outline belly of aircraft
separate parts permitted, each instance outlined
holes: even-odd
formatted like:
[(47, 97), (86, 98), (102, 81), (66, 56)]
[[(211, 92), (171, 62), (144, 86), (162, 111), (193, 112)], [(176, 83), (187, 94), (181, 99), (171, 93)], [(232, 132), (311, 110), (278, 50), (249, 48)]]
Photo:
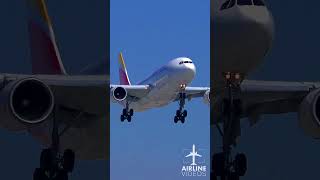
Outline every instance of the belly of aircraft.
[(165, 85), (158, 88), (159, 87), (156, 87), (146, 96), (135, 102), (133, 102), (130, 104), (130, 108), (131, 108), (135, 111), (144, 111), (148, 109), (166, 106), (174, 100), (175, 100), (176, 96), (178, 92), (177, 91), (176, 86), (170, 85), (169, 83)]

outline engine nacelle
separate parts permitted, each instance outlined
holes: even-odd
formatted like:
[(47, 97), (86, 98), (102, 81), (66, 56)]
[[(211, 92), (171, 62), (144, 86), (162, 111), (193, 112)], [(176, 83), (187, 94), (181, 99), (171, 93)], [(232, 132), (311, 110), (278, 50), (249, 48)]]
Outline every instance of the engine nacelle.
[(207, 90), (204, 95), (203, 99), (204, 103), (209, 104), (210, 104), (210, 90)]
[(39, 80), (31, 78), (24, 79), (13, 81), (8, 84), (1, 90), (0, 95), (0, 109), (1, 125), (5, 128), (13, 131), (26, 129), (26, 127), (32, 125), (40, 123), (48, 119), (53, 110), (54, 104), (54, 97), (50, 87), (45, 84)]
[(299, 114), (299, 124), (306, 134), (313, 137), (314, 138), (320, 138), (320, 93), (320, 89), (316, 89), (308, 94), (304, 99), (300, 105)]
[(127, 96), (127, 92), (125, 88), (121, 87), (116, 87), (112, 89), (111, 88), (112, 97), (114, 98), (111, 98), (115, 101), (121, 101), (125, 100)]

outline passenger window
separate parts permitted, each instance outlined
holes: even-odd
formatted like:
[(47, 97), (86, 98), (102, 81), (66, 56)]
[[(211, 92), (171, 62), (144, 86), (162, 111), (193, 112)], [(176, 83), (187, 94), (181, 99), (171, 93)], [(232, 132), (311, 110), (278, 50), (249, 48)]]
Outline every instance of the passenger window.
[(220, 9), (221, 10), (223, 10), (227, 8), (229, 4), (230, 0), (228, 0), (224, 3), (223, 3)]
[(250, 0), (238, 0), (237, 3), (239, 5), (252, 5), (252, 1)]
[(265, 2), (264, 4), (263, 0), (253, 0), (253, 4), (257, 6), (265, 6)]

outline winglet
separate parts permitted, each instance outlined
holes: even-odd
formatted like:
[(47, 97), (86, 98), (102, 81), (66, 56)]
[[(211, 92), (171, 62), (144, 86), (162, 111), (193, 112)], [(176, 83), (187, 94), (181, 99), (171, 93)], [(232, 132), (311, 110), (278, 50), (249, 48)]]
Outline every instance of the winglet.
[(28, 23), (29, 33), (30, 49), (32, 65), (32, 70), (33, 74), (66, 74), (65, 68), (64, 68), (57, 45), (52, 25), (47, 9), (46, 5), (45, 0), (28, 0), (28, 12), (29, 16)]
[(122, 85), (131, 85), (128, 75), (124, 59), (122, 54), (120, 51), (119, 56), (119, 67), (120, 65), (119, 69), (119, 73), (120, 83)]

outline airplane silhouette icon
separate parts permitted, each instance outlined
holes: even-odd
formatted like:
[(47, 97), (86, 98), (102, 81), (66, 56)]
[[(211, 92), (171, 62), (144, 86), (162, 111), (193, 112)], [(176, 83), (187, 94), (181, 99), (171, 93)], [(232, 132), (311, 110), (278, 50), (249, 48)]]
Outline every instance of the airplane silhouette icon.
[(195, 158), (198, 157), (202, 157), (202, 155), (198, 154), (195, 149), (195, 145), (193, 144), (192, 148), (192, 152), (189, 152), (191, 153), (184, 157), (192, 157), (192, 164), (190, 165), (197, 165), (195, 162)]

